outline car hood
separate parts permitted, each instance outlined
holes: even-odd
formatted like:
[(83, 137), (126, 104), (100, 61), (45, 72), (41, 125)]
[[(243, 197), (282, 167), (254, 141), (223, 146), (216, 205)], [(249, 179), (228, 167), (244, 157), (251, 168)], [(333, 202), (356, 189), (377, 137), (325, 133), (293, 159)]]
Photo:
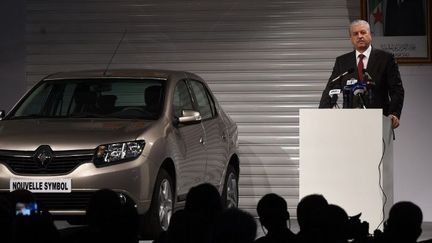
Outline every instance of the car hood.
[(106, 119), (34, 119), (30, 120), (5, 120), (0, 122), (0, 150), (22, 150), (31, 151), (35, 150), (41, 145), (49, 145), (53, 151), (70, 150), (93, 149), (100, 145), (118, 142), (133, 141), (150, 127), (155, 122), (153, 121), (114, 119), (110, 120)]

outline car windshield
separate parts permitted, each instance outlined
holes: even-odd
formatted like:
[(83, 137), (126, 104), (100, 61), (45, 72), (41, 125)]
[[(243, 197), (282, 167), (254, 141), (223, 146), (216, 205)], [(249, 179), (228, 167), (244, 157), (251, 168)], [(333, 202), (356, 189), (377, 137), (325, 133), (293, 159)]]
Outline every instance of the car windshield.
[(31, 91), (10, 115), (9, 119), (53, 118), (67, 117), (80, 118), (114, 118), (137, 119), (156, 119), (160, 116), (164, 97), (163, 84), (162, 80), (152, 79), (108, 79), (79, 79), (47, 81), (41, 83)]

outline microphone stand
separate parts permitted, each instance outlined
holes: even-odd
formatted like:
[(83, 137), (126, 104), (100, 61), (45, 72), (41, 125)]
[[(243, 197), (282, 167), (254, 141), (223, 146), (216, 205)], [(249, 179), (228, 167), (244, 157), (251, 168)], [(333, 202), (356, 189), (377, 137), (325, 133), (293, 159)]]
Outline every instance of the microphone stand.
[(365, 84), (361, 81), (359, 81), (353, 86), (352, 91), (354, 96), (358, 97), (359, 102), (358, 103), (360, 104), (356, 104), (357, 107), (355, 108), (361, 108), (366, 109), (366, 107), (364, 97), (365, 92), (367, 92), (367, 88)]
[(365, 68), (363, 71), (363, 76), (365, 79), (366, 88), (368, 97), (369, 105), (373, 103), (374, 96), (373, 93), (374, 89), (376, 85), (376, 83), (372, 81), (372, 77), (371, 76)]
[(352, 108), (351, 90), (351, 87), (349, 86), (345, 86), (343, 90), (343, 108)]
[(340, 108), (337, 102), (338, 98), (338, 95), (336, 94), (334, 94), (331, 96), (330, 105), (332, 109), (336, 108), (338, 109)]
[(357, 94), (357, 95), (359, 98), (361, 108), (366, 109), (365, 103), (364, 100), (364, 95), (361, 93)]

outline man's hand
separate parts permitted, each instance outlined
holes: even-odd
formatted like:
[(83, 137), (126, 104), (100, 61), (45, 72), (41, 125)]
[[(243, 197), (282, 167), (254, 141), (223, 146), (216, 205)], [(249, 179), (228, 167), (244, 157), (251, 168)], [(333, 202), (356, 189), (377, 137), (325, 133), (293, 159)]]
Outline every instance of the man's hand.
[(390, 114), (389, 117), (390, 118), (392, 123), (392, 127), (393, 129), (397, 128), (400, 124), (399, 119), (398, 117), (392, 114)]

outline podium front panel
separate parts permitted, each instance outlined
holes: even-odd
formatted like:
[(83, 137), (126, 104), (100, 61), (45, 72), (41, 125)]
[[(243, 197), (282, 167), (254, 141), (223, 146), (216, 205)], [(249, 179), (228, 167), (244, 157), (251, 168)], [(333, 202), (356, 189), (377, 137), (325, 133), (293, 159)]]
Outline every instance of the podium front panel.
[(313, 110), (302, 109), (300, 113), (300, 186), (299, 190), (300, 198), (313, 193), (321, 194), (327, 199), (329, 203), (341, 206), (351, 216), (362, 213), (361, 220), (368, 221), (372, 231), (379, 225), (383, 217), (383, 193), (380, 187), (380, 174), (382, 170), (378, 168), (383, 157), (383, 118), (381, 109), (325, 109)]

